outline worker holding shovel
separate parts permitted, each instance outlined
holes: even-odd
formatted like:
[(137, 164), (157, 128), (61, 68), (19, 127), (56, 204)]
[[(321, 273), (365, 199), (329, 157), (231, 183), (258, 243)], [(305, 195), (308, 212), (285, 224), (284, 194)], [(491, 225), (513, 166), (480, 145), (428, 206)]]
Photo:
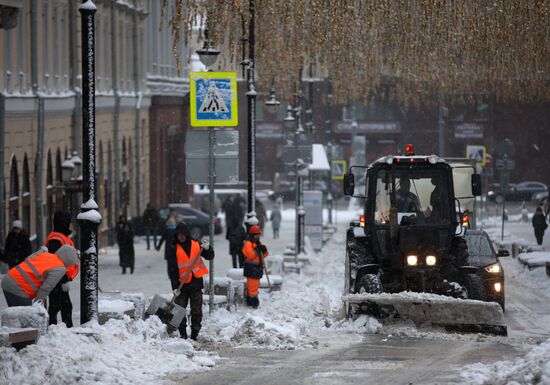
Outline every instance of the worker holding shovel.
[[(207, 240), (203, 240), (199, 245), (198, 241), (192, 239), (187, 225), (183, 223), (179, 223), (176, 228), (174, 241), (175, 246), (170, 257), (176, 261), (178, 266), (177, 277), (169, 277), (173, 282), (176, 278), (181, 284), (175, 291), (175, 303), (185, 309), (189, 301), (191, 310), (191, 339), (196, 340), (201, 329), (202, 315), (202, 290), (204, 286), (202, 277), (208, 273), (208, 270), (202, 259), (210, 260), (214, 258), (214, 252)], [(187, 339), (187, 323), (185, 317), (179, 326), (180, 337)]]
[(250, 227), (248, 232), (249, 236), (243, 247), (242, 252), (244, 257), (243, 274), (246, 278), (247, 282), (247, 289), (246, 304), (256, 309), (259, 305), (258, 295), (260, 284), (260, 279), (262, 278), (264, 269), (264, 258), (269, 255), (266, 246), (260, 242), (261, 229), (257, 224)]

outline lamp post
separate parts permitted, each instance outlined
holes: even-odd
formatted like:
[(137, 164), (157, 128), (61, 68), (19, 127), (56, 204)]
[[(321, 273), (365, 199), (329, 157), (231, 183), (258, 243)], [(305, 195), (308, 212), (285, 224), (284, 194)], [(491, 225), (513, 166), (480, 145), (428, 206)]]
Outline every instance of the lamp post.
[(248, 167), (248, 193), (246, 221), (248, 226), (259, 223), (255, 211), (255, 168), (256, 116), (256, 98), (257, 94), (255, 90), (254, 76), (255, 56), (255, 0), (249, 0), (249, 34), (248, 38), (249, 48), (249, 53), (247, 73), (247, 96), (248, 118), (247, 124), (248, 132), (248, 159), (247, 163)]
[(82, 113), (83, 133), (82, 137), (83, 163), (83, 174), (82, 185), (84, 202), (81, 206), (81, 213), (77, 216), (81, 231), (81, 305), (81, 325), (93, 319), (98, 320), (98, 283), (97, 230), (102, 218), (97, 210), (98, 206), (96, 202), (95, 144), (95, 34), (94, 15), (98, 11), (93, 1), (89, 0), (79, 6), (79, 11), (81, 15), (82, 61)]
[[(215, 181), (216, 177), (215, 172), (215, 161), (214, 157), (215, 137), (214, 127), (208, 127), (209, 133), (209, 203), (210, 207), (209, 214), (209, 242), (212, 248), (214, 245), (214, 223), (215, 207), (214, 203), (215, 199), (214, 195)], [(215, 63), (220, 52), (220, 51), (210, 46), (210, 42), (208, 36), (208, 29), (205, 29), (204, 33), (205, 39), (203, 47), (196, 51), (202, 63), (206, 68), (206, 70)], [(214, 264), (213, 260), (209, 260), (209, 314), (212, 314), (214, 306)]]
[(331, 111), (332, 103), (332, 93), (331, 84), (329, 80), (328, 84), (327, 105), (325, 110), (327, 115), (327, 119), (325, 121), (326, 136), (328, 137), (327, 148), (328, 146), (328, 159), (330, 168), (328, 173), (327, 194), (328, 222), (329, 226), (333, 224), (332, 211), (333, 207), (332, 184), (332, 123), (330, 118), (332, 110)]

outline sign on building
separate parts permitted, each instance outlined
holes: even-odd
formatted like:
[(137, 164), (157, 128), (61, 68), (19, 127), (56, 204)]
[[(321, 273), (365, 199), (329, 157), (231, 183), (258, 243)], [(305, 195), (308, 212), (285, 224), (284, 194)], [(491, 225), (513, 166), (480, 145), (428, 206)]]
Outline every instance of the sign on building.
[(335, 180), (343, 180), (347, 167), (347, 163), (346, 160), (340, 159), (336, 159), (331, 161), (331, 171), (332, 179)]
[(487, 162), (486, 161), (486, 148), (485, 146), (477, 145), (467, 145), (466, 148), (466, 158), (476, 160), (477, 164), (483, 167), (485, 167)]
[(222, 126), (238, 126), (237, 80), (235, 72), (190, 72), (190, 106), (191, 126), (195, 127)]

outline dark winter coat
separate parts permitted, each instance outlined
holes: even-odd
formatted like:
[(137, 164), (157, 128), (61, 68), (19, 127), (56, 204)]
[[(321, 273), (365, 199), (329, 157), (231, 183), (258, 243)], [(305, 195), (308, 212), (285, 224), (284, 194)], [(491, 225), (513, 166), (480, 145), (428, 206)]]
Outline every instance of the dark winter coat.
[(256, 206), (255, 210), (256, 212), (256, 216), (258, 220), (258, 224), (263, 231), (265, 224), (265, 222), (268, 220), (266, 211), (264, 206), (262, 202), (258, 200), (256, 202)]
[[(185, 224), (179, 223), (171, 242), (173, 246), (169, 249), (172, 251), (167, 260), (168, 264), (168, 272), (172, 287), (172, 289), (176, 289), (179, 285), (179, 277), (176, 253), (176, 245), (180, 244), (184, 251), (189, 255), (191, 248), (191, 236), (189, 230)], [(183, 285), (181, 291), (189, 293), (200, 291), (204, 288), (203, 278), (198, 278), (193, 275), (190, 282)], [(212, 247), (207, 250), (203, 250), (201, 255), (203, 259), (210, 260), (214, 258), (214, 251)], [(181, 243), (178, 241), (176, 233), (182, 232), (186, 235), (187, 239), (185, 242)]]
[(544, 232), (548, 226), (546, 222), (544, 214), (541, 213), (543, 212), (537, 212), (533, 215), (532, 220), (532, 224), (534, 228), (535, 233), (544, 233)]
[(160, 220), (160, 217), (158, 212), (155, 208), (151, 207), (149, 207), (144, 211), (143, 216), (143, 222), (145, 226), (153, 227), (157, 226)]
[(243, 246), (246, 235), (245, 228), (241, 225), (237, 225), (239, 226), (234, 226), (227, 229), (227, 238), (229, 241), (229, 255), (236, 255), (240, 253)]
[(281, 221), (282, 221), (282, 215), (280, 210), (277, 206), (272, 209), (270, 220), (271, 220), (273, 229), (279, 229)]
[(117, 222), (117, 242), (119, 246), (119, 250), (120, 266), (124, 268), (127, 267), (134, 268), (135, 258), (134, 247), (133, 242), (134, 232), (132, 227), (130, 223)]
[(32, 254), (32, 249), (28, 234), (25, 229), (20, 229), (17, 234), (13, 228), (8, 234), (5, 245), (4, 252), (4, 256), (3, 261), (7, 263), (9, 266), (11, 268), (17, 265), (23, 261), (26, 257)]

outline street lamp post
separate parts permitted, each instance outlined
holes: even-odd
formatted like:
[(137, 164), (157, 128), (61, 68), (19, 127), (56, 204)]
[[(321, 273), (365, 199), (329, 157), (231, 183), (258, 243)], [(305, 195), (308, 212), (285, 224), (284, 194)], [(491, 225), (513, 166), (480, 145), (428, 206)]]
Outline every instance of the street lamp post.
[(81, 306), (81, 325), (93, 319), (98, 320), (98, 281), (97, 230), (102, 218), (97, 210), (98, 206), (96, 202), (95, 181), (96, 176), (95, 169), (95, 47), (95, 33), (94, 16), (97, 10), (93, 1), (89, 0), (79, 6), (81, 17), (82, 57), (82, 113), (83, 133), (82, 137), (83, 163), (83, 203), (81, 207), (81, 212), (77, 218), (80, 224), (81, 234)]
[(255, 48), (255, 0), (249, 0), (249, 9), (250, 13), (248, 42), (249, 44), (249, 53), (247, 73), (247, 89), (248, 127), (248, 185), (247, 216), (246, 221), (248, 226), (259, 223), (255, 211), (255, 160), (256, 124), (256, 98), (257, 94), (255, 89), (254, 76), (255, 56), (254, 58)]
[[(215, 207), (214, 203), (215, 199), (214, 194), (216, 176), (215, 173), (215, 161), (214, 157), (215, 137), (214, 127), (210, 126), (209, 128), (209, 204), (210, 208), (209, 213), (209, 242), (212, 248), (214, 247), (214, 223)], [(205, 29), (204, 33), (205, 39), (202, 49), (196, 51), (202, 63), (206, 68), (206, 70), (215, 63), (220, 52), (220, 51), (210, 46), (208, 29)], [(214, 261), (210, 259), (209, 264), (209, 314), (212, 314), (214, 306)]]

